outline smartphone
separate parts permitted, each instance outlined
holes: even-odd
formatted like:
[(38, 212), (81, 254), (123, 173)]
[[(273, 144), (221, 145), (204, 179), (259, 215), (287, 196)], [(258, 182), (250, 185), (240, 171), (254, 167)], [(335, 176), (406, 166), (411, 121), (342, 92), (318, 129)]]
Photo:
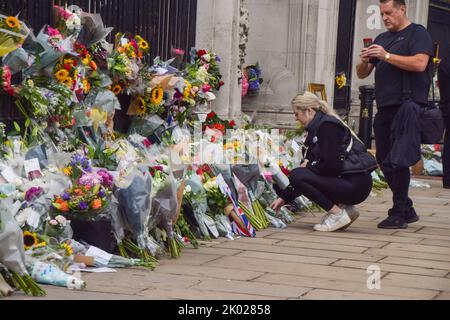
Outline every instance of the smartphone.
[(370, 47), (373, 43), (373, 42), (372, 38), (364, 38), (363, 40), (364, 46), (364, 48), (366, 48)]

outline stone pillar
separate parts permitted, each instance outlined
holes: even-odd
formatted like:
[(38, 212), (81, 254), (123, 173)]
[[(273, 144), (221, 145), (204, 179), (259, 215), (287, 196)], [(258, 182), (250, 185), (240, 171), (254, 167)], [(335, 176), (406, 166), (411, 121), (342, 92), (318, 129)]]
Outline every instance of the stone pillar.
[(217, 95), (217, 99), (213, 102), (213, 110), (221, 117), (229, 119), (236, 118), (241, 112), (241, 91), (239, 82), (240, 74), (238, 66), (239, 64), (239, 30), (240, 0), (198, 0), (197, 7), (196, 47), (211, 50), (217, 54), (221, 60), (219, 65), (225, 85), (222, 87)]

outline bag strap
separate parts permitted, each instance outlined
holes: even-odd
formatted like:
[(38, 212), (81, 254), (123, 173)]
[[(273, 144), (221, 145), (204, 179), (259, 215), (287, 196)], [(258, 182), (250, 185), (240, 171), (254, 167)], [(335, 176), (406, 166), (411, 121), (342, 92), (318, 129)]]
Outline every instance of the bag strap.
[[(412, 99), (411, 82), (411, 75), (410, 71), (402, 70), (402, 101), (404, 102)], [(406, 41), (406, 45), (409, 52), (409, 47), (410, 41), (416, 29), (416, 25), (413, 24), (413, 29), (409, 34), (407, 37)]]

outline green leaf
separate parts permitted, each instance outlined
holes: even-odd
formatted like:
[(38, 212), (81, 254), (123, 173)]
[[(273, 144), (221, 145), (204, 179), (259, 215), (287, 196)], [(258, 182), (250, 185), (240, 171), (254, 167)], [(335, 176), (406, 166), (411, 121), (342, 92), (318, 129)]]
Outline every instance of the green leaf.
[(30, 118), (27, 118), (25, 121), (25, 126), (26, 128), (30, 126), (31, 122)]
[(31, 134), (33, 137), (36, 137), (38, 133), (38, 131), (37, 127), (34, 127)]
[(19, 132), (21, 131), (21, 129), (19, 125), (15, 120), (13, 123), (13, 124), (16, 131)]

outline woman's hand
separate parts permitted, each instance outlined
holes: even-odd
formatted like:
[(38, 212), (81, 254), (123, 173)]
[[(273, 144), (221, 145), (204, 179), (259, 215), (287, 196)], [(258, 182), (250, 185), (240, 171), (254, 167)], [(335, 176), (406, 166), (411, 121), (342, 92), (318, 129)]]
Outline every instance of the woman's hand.
[(279, 198), (273, 202), (270, 206), (270, 208), (277, 212), (279, 211), (281, 207), (285, 204), (285, 201), (281, 198)]
[(300, 167), (303, 168), (305, 168), (307, 165), (309, 161), (310, 160), (306, 159), (301, 163)]

